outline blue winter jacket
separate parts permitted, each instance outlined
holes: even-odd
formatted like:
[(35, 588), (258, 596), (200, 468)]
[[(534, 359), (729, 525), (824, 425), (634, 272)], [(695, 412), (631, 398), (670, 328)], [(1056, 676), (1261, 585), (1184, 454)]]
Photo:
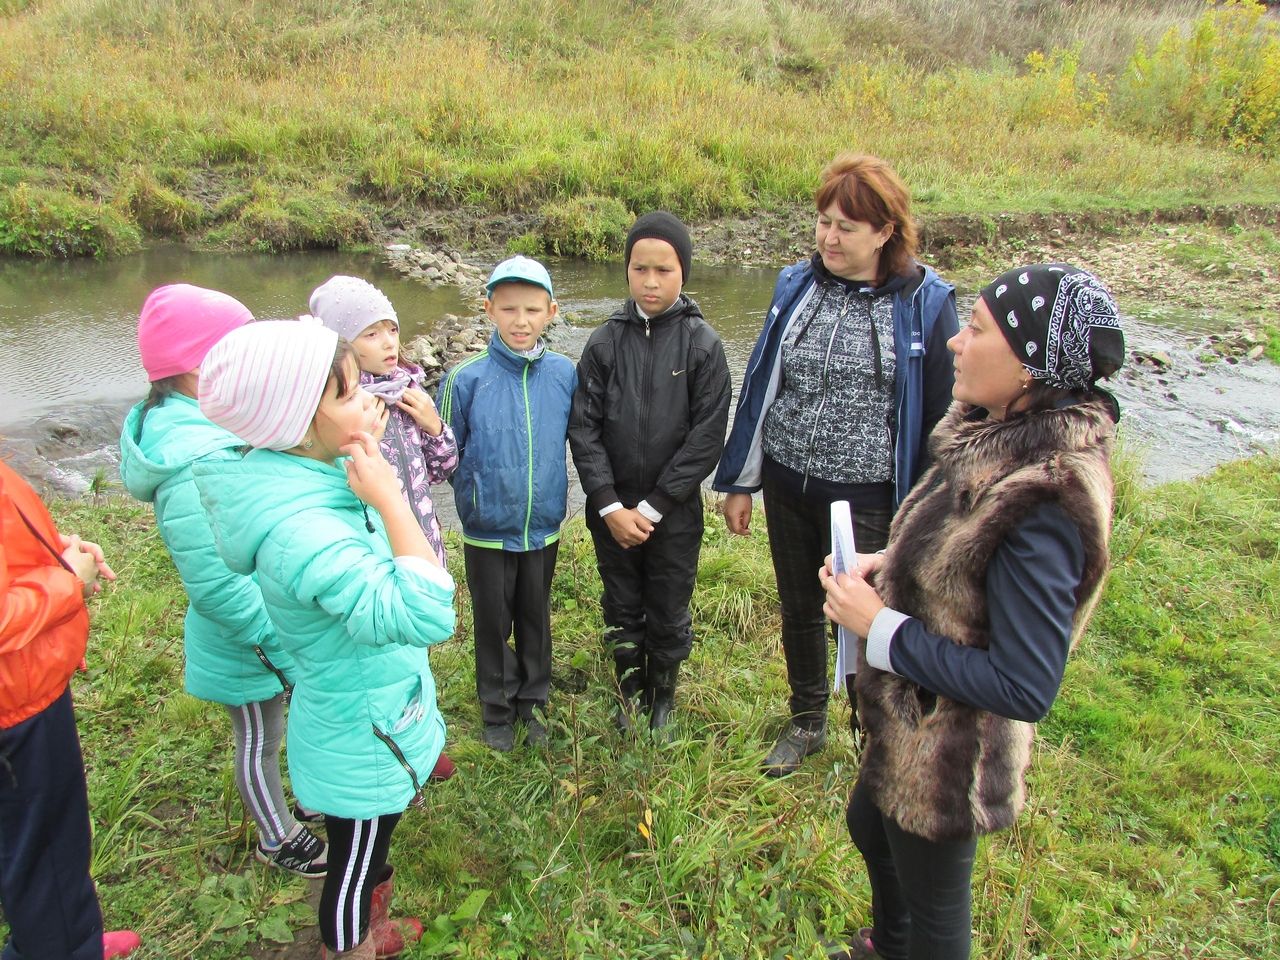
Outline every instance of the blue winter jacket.
[[(893, 311), (895, 359), (896, 426), (894, 440), (894, 504), (901, 503), (927, 465), (926, 437), (949, 408), (954, 372), (946, 341), (959, 330), (953, 287), (928, 267), (921, 267), (922, 274), (894, 294)], [(781, 270), (761, 334), (749, 360), (734, 420), (712, 487), (722, 493), (751, 493), (760, 489), (763, 457), (761, 434), (767, 411), (778, 393), (781, 378), (780, 347), (788, 327), (801, 313), (818, 286), (810, 259)]]
[(218, 555), (210, 523), (202, 508), (191, 468), (197, 461), (238, 461), (243, 441), (204, 418), (195, 400), (177, 393), (142, 415), (142, 403), (130, 410), (120, 436), (122, 482), (131, 495), (144, 502), (153, 502), (157, 526), (190, 599), (184, 623), (184, 688), (195, 697), (234, 706), (267, 700), (280, 693), (294, 675), (294, 662), (279, 644), (254, 577), (232, 572)]
[(394, 558), (380, 517), (355, 498), (342, 467), (270, 450), (252, 450), (241, 461), (202, 461), (192, 468), (222, 556), (232, 571), (256, 572), (267, 610), (277, 627), (280, 641), (294, 657), (298, 669), (288, 722), (287, 753), (293, 791), (303, 806), (346, 819), (366, 819), (403, 811), (430, 774), (444, 745), (445, 727), (439, 712), (425, 646), (447, 639), (454, 629), (453, 581), (446, 571), (418, 557)]
[(546, 350), (532, 358), (511, 351), (495, 330), (485, 351), (459, 363), (445, 377), (438, 392), (437, 406), (456, 437), (460, 463), (450, 479), (465, 542), (475, 546), (520, 552), (540, 549), (558, 539), (567, 503), (566, 435), (577, 372), (568, 357)]

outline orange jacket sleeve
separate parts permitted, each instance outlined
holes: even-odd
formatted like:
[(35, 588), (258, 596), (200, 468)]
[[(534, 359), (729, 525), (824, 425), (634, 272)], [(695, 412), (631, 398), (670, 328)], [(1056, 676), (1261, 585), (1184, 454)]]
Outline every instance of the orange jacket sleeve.
[(56, 528), (39, 498), (7, 465), (0, 464), (0, 528), (4, 532), (0, 546), (0, 654), (9, 653), (26, 647), (43, 632), (74, 618), (85, 610), (82, 581), (59, 563), (57, 558), (24, 522), (24, 516), (54, 548), (59, 544)]

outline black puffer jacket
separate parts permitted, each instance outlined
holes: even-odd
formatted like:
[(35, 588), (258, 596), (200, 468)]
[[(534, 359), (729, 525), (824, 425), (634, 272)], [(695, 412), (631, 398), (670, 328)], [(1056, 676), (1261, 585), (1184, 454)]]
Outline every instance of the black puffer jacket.
[(592, 333), (581, 357), (569, 428), (569, 443), (589, 508), (596, 511), (618, 500), (629, 508), (644, 500), (662, 514), (694, 495), (716, 465), (723, 448), (731, 396), (731, 382), (721, 339), (704, 319), (696, 303), (682, 294), (666, 312), (647, 320), (640, 315), (632, 299)]

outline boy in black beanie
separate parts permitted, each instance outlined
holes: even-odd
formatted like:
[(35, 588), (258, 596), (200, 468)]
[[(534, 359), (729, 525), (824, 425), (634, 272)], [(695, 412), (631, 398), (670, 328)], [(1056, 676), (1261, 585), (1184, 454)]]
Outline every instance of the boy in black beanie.
[(682, 293), (691, 266), (691, 242), (686, 226), (670, 213), (659, 211), (640, 216), (626, 238), (624, 260), (631, 297), (591, 335), (581, 357), (569, 425), (569, 443), (587, 501), (586, 520), (592, 534), (603, 585), (603, 616), (615, 663), (621, 699), (616, 721), (623, 731), (631, 729), (639, 711), (648, 711), (650, 729), (658, 730), (670, 722), (679, 664), (690, 655), (692, 639), (690, 606), (703, 530), (701, 484), (714, 468), (723, 448), (731, 393), (729, 373), (720, 337), (705, 321), (697, 304)]

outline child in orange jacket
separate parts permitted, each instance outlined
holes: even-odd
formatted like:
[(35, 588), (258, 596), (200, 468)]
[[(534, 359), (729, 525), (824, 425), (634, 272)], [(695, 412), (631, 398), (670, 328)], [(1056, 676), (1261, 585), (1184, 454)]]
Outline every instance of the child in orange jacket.
[(32, 488), (4, 463), (0, 461), (0, 901), (10, 929), (10, 941), (2, 953), (5, 960), (87, 960), (121, 958), (137, 948), (140, 939), (130, 931), (103, 932), (101, 910), (89, 872), (90, 834), (86, 781), (69, 688), (70, 677), (83, 662), (90, 625), (85, 600), (100, 589), (100, 579), (115, 579), (97, 544), (59, 534), (50, 515)]

